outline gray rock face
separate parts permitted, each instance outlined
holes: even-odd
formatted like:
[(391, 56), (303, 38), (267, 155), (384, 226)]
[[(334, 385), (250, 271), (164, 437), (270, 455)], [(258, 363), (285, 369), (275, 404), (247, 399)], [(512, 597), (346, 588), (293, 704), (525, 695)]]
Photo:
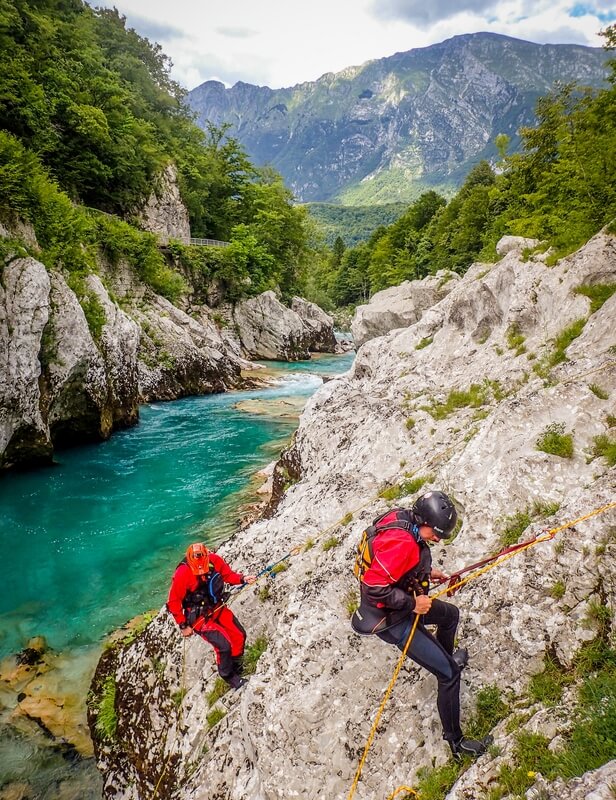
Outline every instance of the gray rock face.
[(298, 314), (280, 303), (273, 291), (268, 291), (255, 297), (237, 304), (233, 312), (233, 318), (242, 346), (251, 357), (266, 359), (289, 361), (310, 359), (309, 351), (311, 336)]
[(301, 202), (339, 199), (349, 205), (415, 200), (417, 184), (432, 188), (467, 174), (480, 158), (495, 158), (494, 139), (498, 133), (507, 133), (516, 141), (519, 127), (534, 124), (535, 98), (548, 93), (556, 80), (598, 86), (606, 79), (605, 54), (601, 49), (567, 45), (540, 45), (490, 33), (478, 33), (454, 37), (438, 44), (401, 53), (348, 68), (336, 74), (328, 73), (315, 81), (275, 90), (239, 82), (227, 90), (220, 82), (209, 81), (192, 90), (187, 98), (201, 125), (227, 123), (254, 163), (276, 167)]
[(4, 267), (0, 284), (0, 449), (3, 464), (11, 465), (17, 463), (33, 464), (50, 460), (51, 449), (46, 426), (39, 407), (40, 395), (38, 383), (41, 372), (39, 357), (43, 332), (49, 318), (49, 298), (50, 286), (49, 277), (43, 265), (32, 258), (15, 259)]
[(158, 235), (162, 241), (167, 241), (172, 238), (188, 243), (190, 236), (190, 228), (188, 212), (181, 199), (177, 179), (177, 171), (174, 164), (168, 164), (159, 178), (159, 184), (139, 213), (141, 224), (144, 229)]
[(514, 236), (503, 236), (496, 245), (496, 250), (499, 256), (503, 256), (510, 252), (514, 251), (520, 253), (525, 249), (533, 249), (539, 245), (539, 240), (529, 238)]
[[(616, 392), (616, 294), (591, 315), (590, 300), (574, 291), (581, 285), (616, 282), (616, 237), (600, 235), (553, 268), (511, 252), (486, 272), (486, 265), (476, 265), (414, 323), (363, 344), (349, 373), (327, 383), (307, 403), (292, 448), (284, 456), (298, 480), (286, 490), (272, 517), (255, 523), (226, 543), (220, 551), (238, 570), (256, 571), (286, 556), (289, 568), (268, 581), (261, 596), (250, 586), (232, 600), (232, 608), (247, 629), (250, 643), (265, 635), (268, 645), (246, 687), (215, 703), (226, 715), (211, 731), (204, 723), (215, 675), (212, 650), (195, 636), (184, 641), (164, 609), (139, 639), (116, 654), (116, 664), (102, 662), (98, 680), (111, 670), (117, 677), (118, 742), (96, 744), (108, 799), (133, 800), (151, 796), (158, 781), (167, 800), (318, 800), (347, 796), (377, 708), (397, 662), (398, 651), (378, 640), (356, 636), (350, 629), (348, 605), (358, 593), (351, 566), (363, 528), (390, 505), (410, 506), (409, 478), (426, 480), (421, 490), (440, 487), (454, 496), (463, 525), (453, 542), (433, 548), (434, 563), (448, 574), (500, 549), (507, 516), (528, 511), (532, 521), (519, 537), (522, 542), (546, 529), (554, 535), (472, 581), (451, 599), (461, 610), (460, 640), (471, 652), (462, 680), (463, 721), (473, 713), (477, 691), (491, 684), (524, 701), (531, 676), (542, 672), (548, 650), (567, 669), (583, 644), (598, 635), (596, 608), (601, 605), (613, 636), (613, 610), (616, 605), (615, 508), (576, 522), (616, 499), (616, 469), (594, 451), (595, 436), (611, 436)], [(419, 768), (443, 764), (448, 756), (436, 712), (434, 678), (409, 662), (401, 671), (364, 766), (357, 797), (382, 798), (401, 785), (414, 786)], [(475, 800), (493, 788), (501, 765), (511, 760), (517, 731), (542, 732), (556, 748), (573, 723), (574, 686), (551, 708), (529, 704), (526, 720), (510, 715), (493, 730), (500, 755), (487, 755), (465, 772), (449, 793), (448, 800)], [(613, 763), (578, 778), (546, 785), (537, 776), (535, 797), (604, 799), (613, 777)], [(537, 440), (554, 423), (573, 435), (573, 457), (565, 458), (538, 449)], [(567, 347), (564, 360), (550, 368), (556, 336), (578, 318), (587, 318), (583, 331)], [(483, 394), (480, 407), (451, 403), (451, 391), (467, 392), (473, 383)], [(511, 326), (523, 333), (525, 350), (508, 344)], [(379, 496), (384, 486), (399, 486), (399, 497), (389, 503)]]
[(371, 339), (388, 333), (392, 330), (406, 327), (418, 321), (424, 312), (448, 294), (459, 279), (458, 274), (448, 271), (442, 271), (423, 280), (406, 281), (401, 284), (375, 293), (368, 304), (357, 307), (351, 324), (352, 335), (357, 348)]
[(100, 280), (94, 276), (89, 277), (90, 286), (105, 312), (106, 321), (103, 326), (99, 348), (93, 339), (81, 305), (60, 274), (47, 272), (44, 265), (32, 258), (14, 260), (4, 267), (3, 286), (0, 290), (0, 343), (3, 364), (0, 388), (0, 464), (5, 467), (34, 465), (51, 461), (54, 446), (104, 439), (116, 428), (136, 422), (138, 416), (136, 368), (138, 328), (110, 299)]
[(170, 400), (187, 395), (204, 394), (224, 391), (241, 386), (241, 369), (244, 363), (227, 344), (205, 308), (194, 318), (161, 297), (153, 297), (145, 310), (135, 308), (133, 313), (141, 328), (141, 335), (139, 355), (139, 391), (143, 400)]
[(316, 352), (334, 353), (337, 349), (337, 344), (334, 332), (334, 319), (324, 312), (319, 306), (300, 297), (294, 297), (291, 304), (291, 308), (300, 318), (305, 328), (311, 333), (310, 350)]
[(17, 258), (4, 265), (0, 287), (0, 467), (29, 466), (51, 462), (54, 447), (106, 439), (114, 430), (137, 423), (139, 402), (222, 391), (242, 385), (243, 358), (236, 356), (210, 318), (208, 309), (202, 306), (192, 317), (150, 291), (120, 268), (106, 276), (123, 302), (126, 312), (113, 302), (98, 275), (89, 275), (84, 287), (105, 315), (98, 341), (94, 340), (80, 302), (61, 274), (47, 271), (44, 265), (32, 258)]

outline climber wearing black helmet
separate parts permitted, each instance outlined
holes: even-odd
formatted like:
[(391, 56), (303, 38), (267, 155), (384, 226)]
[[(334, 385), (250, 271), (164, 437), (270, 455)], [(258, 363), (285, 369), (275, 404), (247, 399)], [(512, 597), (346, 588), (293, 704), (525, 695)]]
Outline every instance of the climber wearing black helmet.
[[(428, 596), (431, 579), (440, 582), (449, 577), (433, 567), (428, 542), (437, 542), (451, 536), (457, 521), (457, 514), (451, 499), (443, 492), (433, 491), (420, 496), (411, 509), (393, 509), (375, 520), (363, 537), (355, 571), (360, 579), (361, 595), (360, 607), (352, 617), (352, 627), (360, 634), (375, 634), (384, 641), (404, 650), (416, 616), (421, 615), (406, 655), (436, 676), (438, 683), (437, 705), (444, 736), (456, 758), (466, 754), (477, 757), (486, 751), (487, 740), (479, 741), (465, 738), (460, 727), (459, 693), (461, 672), (469, 658), (464, 647), (454, 651), (454, 642), (460, 611), (453, 605)], [(426, 629), (425, 625), (437, 625), (435, 636)]]

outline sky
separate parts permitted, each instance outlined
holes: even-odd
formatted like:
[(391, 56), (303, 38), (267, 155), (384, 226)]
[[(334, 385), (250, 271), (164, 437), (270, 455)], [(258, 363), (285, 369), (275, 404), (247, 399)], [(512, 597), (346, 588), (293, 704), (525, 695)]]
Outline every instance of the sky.
[(600, 47), (603, 41), (598, 32), (616, 20), (616, 0), (308, 0), (115, 0), (111, 2), (91, 0), (91, 5), (115, 6), (139, 34), (159, 43), (173, 62), (171, 77), (190, 90), (207, 80), (219, 80), (229, 87), (238, 81), (278, 88), (316, 80), (327, 72), (336, 72), (399, 52), (438, 43), (455, 35), (483, 31), (490, 31), (538, 43), (573, 43)]

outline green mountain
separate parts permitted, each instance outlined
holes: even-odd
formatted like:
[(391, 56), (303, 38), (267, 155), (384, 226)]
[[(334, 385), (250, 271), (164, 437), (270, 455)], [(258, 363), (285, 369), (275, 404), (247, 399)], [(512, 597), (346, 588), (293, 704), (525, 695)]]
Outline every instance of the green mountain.
[(280, 172), (298, 200), (305, 202), (334, 202), (352, 206), (412, 201), (428, 187), (450, 195), (475, 163), (485, 158), (495, 160), (497, 153), (493, 140), (501, 132), (511, 137), (510, 151), (519, 147), (518, 128), (534, 123), (534, 108), (537, 98), (549, 92), (558, 81), (597, 87), (603, 84), (606, 73), (604, 50), (574, 45), (540, 45), (490, 33), (478, 33), (454, 37), (437, 45), (398, 53), (279, 91), (239, 82), (228, 90), (221, 82), (209, 81), (190, 91), (187, 99), (200, 125), (230, 123), (230, 130), (255, 164), (270, 165)]

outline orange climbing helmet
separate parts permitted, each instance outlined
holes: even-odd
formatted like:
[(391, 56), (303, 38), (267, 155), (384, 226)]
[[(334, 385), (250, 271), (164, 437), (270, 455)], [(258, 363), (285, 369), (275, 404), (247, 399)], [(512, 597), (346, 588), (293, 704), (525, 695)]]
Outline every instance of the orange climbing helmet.
[(194, 575), (202, 575), (207, 573), (209, 569), (209, 552), (206, 546), (202, 543), (198, 542), (190, 545), (186, 552), (186, 561)]

